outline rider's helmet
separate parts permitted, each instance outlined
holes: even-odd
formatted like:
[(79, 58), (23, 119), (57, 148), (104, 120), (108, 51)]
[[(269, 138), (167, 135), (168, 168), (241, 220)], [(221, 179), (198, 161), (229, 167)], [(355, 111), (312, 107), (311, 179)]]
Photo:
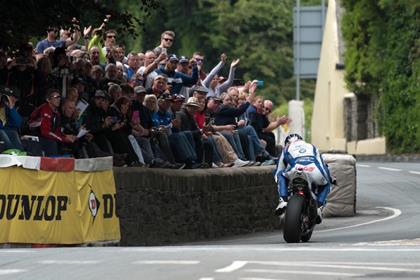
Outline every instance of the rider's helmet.
[(285, 139), (284, 146), (288, 145), (289, 144), (298, 140), (303, 140), (303, 139), (299, 134), (293, 133), (294, 134), (289, 134)]

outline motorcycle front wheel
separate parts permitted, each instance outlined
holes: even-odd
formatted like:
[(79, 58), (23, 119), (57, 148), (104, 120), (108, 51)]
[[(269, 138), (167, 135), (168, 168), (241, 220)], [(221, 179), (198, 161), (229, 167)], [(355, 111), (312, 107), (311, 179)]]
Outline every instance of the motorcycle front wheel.
[(284, 240), (289, 243), (297, 243), (301, 241), (302, 233), (302, 214), (304, 203), (304, 198), (299, 195), (294, 195), (289, 199), (285, 216), (285, 220), (284, 224), (283, 233)]

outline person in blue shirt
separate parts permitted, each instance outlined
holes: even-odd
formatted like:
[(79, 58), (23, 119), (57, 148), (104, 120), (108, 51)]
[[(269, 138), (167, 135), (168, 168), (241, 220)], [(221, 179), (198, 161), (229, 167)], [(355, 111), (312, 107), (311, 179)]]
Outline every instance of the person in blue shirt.
[(22, 118), (17, 111), (15, 106), (17, 99), (16, 93), (12, 89), (4, 88), (0, 93), (0, 141), (4, 142), (4, 149), (16, 149), (23, 150), (22, 144), (19, 138), (18, 130), (20, 129), (22, 122)]
[(38, 58), (42, 55), (43, 55), (44, 50), (50, 47), (59, 48), (59, 47), (64, 48), (65, 48), (76, 43), (80, 38), (81, 34), (79, 30), (75, 28), (75, 30), (71, 36), (64, 41), (59, 39), (57, 41), (58, 33), (59, 31), (57, 27), (48, 27), (46, 31), (47, 31), (47, 38), (38, 42), (35, 49)]
[(317, 223), (321, 223), (322, 219), (321, 211), (323, 206), (326, 204), (326, 198), (330, 191), (330, 184), (334, 182), (327, 166), (322, 159), (319, 150), (313, 145), (305, 142), (299, 134), (289, 134), (285, 140), (285, 146), (281, 154), (275, 175), (275, 179), (278, 185), (279, 203), (275, 211), (275, 213), (279, 215), (283, 213), (287, 206), (287, 200), (289, 195), (287, 185), (288, 176), (296, 169), (300, 168), (305, 170), (311, 181), (317, 188), (315, 192), (317, 196), (318, 208), (318, 214)]
[(159, 146), (168, 158), (170, 162), (179, 165), (179, 163), (188, 164), (197, 160), (197, 156), (193, 147), (190, 143), (185, 133), (177, 131), (175, 128), (173, 131), (173, 121), (172, 115), (169, 111), (171, 104), (171, 98), (167, 95), (162, 95), (158, 100), (158, 111), (152, 113), (152, 120), (154, 129), (158, 132), (156, 135), (159, 142)]
[(165, 65), (160, 67), (148, 76), (152, 79), (157, 75), (162, 75), (167, 77), (167, 82), (171, 87), (170, 91), (171, 95), (179, 94), (183, 86), (190, 87), (196, 84), (198, 80), (198, 69), (196, 63), (192, 62), (192, 75), (187, 75), (183, 73), (175, 71), (177, 67), (179, 60), (175, 54), (171, 54), (168, 58)]

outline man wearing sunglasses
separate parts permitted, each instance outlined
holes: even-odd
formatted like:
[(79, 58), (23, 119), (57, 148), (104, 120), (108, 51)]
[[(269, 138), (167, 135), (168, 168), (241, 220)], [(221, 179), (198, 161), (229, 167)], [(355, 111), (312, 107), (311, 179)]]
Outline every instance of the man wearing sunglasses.
[(161, 34), (161, 38), (160, 45), (155, 48), (154, 51), (157, 57), (161, 53), (165, 53), (166, 56), (168, 53), (168, 49), (172, 47), (175, 36), (175, 32), (168, 30), (166, 31), (165, 31)]
[(113, 48), (116, 46), (116, 38), (117, 34), (115, 30), (110, 29), (110, 30), (105, 31), (103, 36), (104, 42), (104, 49), (105, 53), (107, 53)]
[(45, 49), (49, 47), (55, 47), (53, 48), (61, 47), (65, 48), (76, 43), (80, 38), (81, 34), (79, 30), (75, 29), (73, 33), (65, 40), (57, 40), (58, 35), (59, 31), (57, 27), (51, 27), (51, 26), (47, 28), (47, 38), (43, 40), (38, 42), (35, 49), (37, 56), (42, 55)]
[(38, 135), (42, 149), (46, 156), (55, 156), (59, 154), (59, 144), (64, 143), (74, 143), (77, 139), (77, 137), (73, 135), (66, 135), (61, 132), (61, 115), (59, 109), (61, 101), (61, 93), (56, 89), (50, 89), (47, 94), (46, 103), (37, 108), (30, 116), (29, 125), (32, 130)]

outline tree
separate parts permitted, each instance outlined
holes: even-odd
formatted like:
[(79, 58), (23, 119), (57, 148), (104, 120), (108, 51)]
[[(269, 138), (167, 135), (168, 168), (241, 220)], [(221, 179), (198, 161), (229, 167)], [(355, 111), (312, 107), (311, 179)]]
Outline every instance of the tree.
[[(247, 79), (258, 79), (266, 81), (264, 87), (259, 90), (265, 97), (274, 100), (277, 104), (293, 98), (295, 91), (295, 80), (293, 75), (292, 28), (292, 12), (294, 0), (281, 1), (271, 0), (252, 1), (246, 0), (229, 1), (225, 0), (167, 0), (162, 3), (162, 10), (153, 12), (151, 18), (146, 23), (143, 44), (143, 50), (153, 48), (159, 40), (159, 34), (164, 30), (168, 29), (176, 31), (176, 39), (172, 51), (182, 55), (190, 55), (195, 51), (202, 51), (206, 56), (206, 70), (217, 64), (221, 53), (225, 52), (230, 59), (241, 58), (236, 77)], [(314, 88), (314, 81), (302, 81), (302, 97), (312, 96)], [(227, 75), (228, 67), (225, 67), (223, 74)], [(319, 0), (307, 1), (301, 3), (312, 2), (319, 2)]]
[[(137, 27), (143, 24), (144, 19), (134, 16), (130, 11), (122, 10), (115, 4), (119, 1), (105, 0), (58, 0), (54, 1), (38, 0), (19, 0), (15, 1), (3, 0), (0, 3), (1, 7), (0, 12), (0, 30), (2, 30), (2, 35), (0, 38), (0, 48), (6, 48), (15, 49), (23, 43), (27, 42), (34, 37), (38, 39), (47, 36), (45, 31), (48, 26), (60, 26), (67, 27), (71, 25), (71, 21), (73, 17), (78, 18), (83, 26), (93, 25), (98, 27), (107, 14), (111, 15), (110, 27), (114, 28), (123, 35), (128, 34), (134, 36), (140, 32)], [(131, 2), (146, 16), (159, 7), (160, 0), (140, 0)]]
[(346, 43), (346, 53), (345, 57), (347, 86), (351, 91), (361, 95), (375, 95), (379, 98), (378, 119), (391, 151), (399, 153), (406, 152), (420, 152), (420, 126), (418, 121), (420, 117), (420, 86), (420, 5), (419, 1), (399, 0), (386, 0), (376, 1), (362, 0), (354, 1), (343, 1), (346, 12), (343, 21), (343, 32)]

